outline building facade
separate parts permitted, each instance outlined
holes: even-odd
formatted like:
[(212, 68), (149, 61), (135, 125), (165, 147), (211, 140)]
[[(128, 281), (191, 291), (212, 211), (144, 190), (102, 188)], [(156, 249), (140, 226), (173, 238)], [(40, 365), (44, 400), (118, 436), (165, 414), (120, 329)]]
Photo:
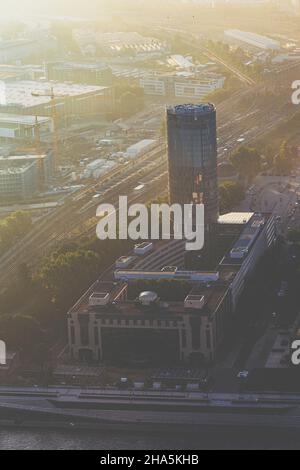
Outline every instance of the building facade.
[[(159, 264), (158, 255), (162, 251), (153, 249), (151, 253), (137, 256), (139, 260), (135, 266), (121, 272), (117, 268), (110, 281), (97, 281), (68, 313), (69, 349), (73, 359), (97, 362), (128, 363), (175, 364), (181, 362), (189, 363), (210, 362), (216, 359), (227, 335), (234, 325), (238, 302), (264, 253), (274, 245), (276, 239), (275, 220), (272, 215), (247, 213), (243, 222), (240, 214), (231, 214), (227, 223), (241, 226), (238, 237), (227, 251), (214, 273), (184, 272), (170, 267), (161, 269), (166, 261), (173, 263), (170, 257)], [(171, 251), (178, 260), (176, 245), (173, 240)], [(141, 289), (150, 286), (152, 291)], [(184, 245), (178, 245), (184, 253)], [(157, 271), (149, 272), (152, 267)], [(142, 290), (136, 295), (137, 288)], [(223, 219), (222, 226), (227, 222)], [(167, 251), (164, 244), (163, 251)]]
[(147, 74), (140, 78), (139, 83), (140, 87), (143, 88), (145, 95), (154, 96), (161, 96), (171, 98), (195, 100), (202, 100), (209, 94), (224, 87), (225, 77), (214, 74), (208, 74), (197, 77), (193, 74), (182, 74), (177, 74), (179, 75), (169, 74)]
[(53, 162), (52, 153), (40, 155), (21, 155), (5, 157), (0, 156), (0, 197), (4, 200), (22, 200), (30, 198), (39, 191), (45, 190), (50, 184), (53, 172)]
[(24, 115), (24, 116), (12, 114), (0, 113), (0, 140), (5, 142), (18, 141), (22, 141), (31, 142), (39, 139), (43, 140), (44, 136), (50, 136), (53, 132), (53, 120), (49, 117), (36, 116)]

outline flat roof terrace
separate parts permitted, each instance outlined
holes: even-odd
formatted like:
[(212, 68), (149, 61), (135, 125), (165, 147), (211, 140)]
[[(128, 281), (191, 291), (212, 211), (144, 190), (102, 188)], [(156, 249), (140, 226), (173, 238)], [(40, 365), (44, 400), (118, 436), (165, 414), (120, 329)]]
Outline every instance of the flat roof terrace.
[(89, 313), (94, 307), (90, 307), (89, 300), (91, 296), (99, 296), (100, 293), (102, 297), (109, 295), (110, 302), (113, 302), (123, 290), (127, 288), (127, 285), (123, 283), (110, 281), (105, 281), (97, 280), (83, 295), (73, 307), (69, 310), (68, 314), (77, 313)]
[[(55, 82), (25, 81), (16, 81), (2, 83), (0, 87), (0, 106), (4, 106), (17, 105), (26, 108), (35, 107), (41, 105), (47, 104), (51, 102), (51, 96), (38, 96), (39, 94), (43, 95), (49, 93), (53, 87), (54, 92), (58, 99), (74, 98), (84, 96), (95, 94), (101, 94), (107, 87), (75, 84), (71, 84)], [(32, 93), (38, 94), (34, 97)]]
[(270, 218), (272, 214), (254, 214), (249, 220), (238, 239), (235, 243), (231, 249), (225, 256), (221, 262), (220, 266), (228, 265), (232, 265), (241, 266), (251, 251), (257, 239), (263, 230), (266, 224)]

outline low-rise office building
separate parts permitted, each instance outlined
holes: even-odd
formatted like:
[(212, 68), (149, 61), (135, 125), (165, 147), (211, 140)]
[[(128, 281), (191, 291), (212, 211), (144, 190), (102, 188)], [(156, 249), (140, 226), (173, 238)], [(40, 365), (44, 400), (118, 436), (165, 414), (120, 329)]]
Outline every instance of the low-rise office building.
[[(219, 264), (215, 273), (188, 272), (175, 268), (181, 250), (181, 261), (184, 257), (184, 245), (174, 241), (169, 243), (172, 247), (167, 258), (159, 260), (159, 256), (166, 252), (167, 241), (162, 246), (145, 255), (145, 260), (137, 257), (135, 265), (121, 271), (116, 269), (109, 282), (97, 281), (68, 313), (69, 344), (71, 356), (76, 359), (82, 359), (92, 361), (123, 362), (137, 363), (141, 361), (153, 364), (215, 360), (226, 335), (234, 321), (234, 316), (239, 300), (261, 257), (274, 243), (276, 239), (274, 216), (267, 214), (258, 214), (250, 213), (243, 224), (239, 224), (240, 216), (236, 218), (236, 226), (240, 226), (239, 235)], [(138, 296), (130, 294), (138, 287), (142, 289)], [(230, 222), (234, 219), (231, 213)], [(163, 266), (170, 266), (169, 270)]]

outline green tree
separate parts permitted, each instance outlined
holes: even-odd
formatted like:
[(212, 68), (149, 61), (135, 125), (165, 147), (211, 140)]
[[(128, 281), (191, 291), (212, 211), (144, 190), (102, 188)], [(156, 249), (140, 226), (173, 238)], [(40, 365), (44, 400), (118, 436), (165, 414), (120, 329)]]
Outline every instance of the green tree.
[(124, 85), (117, 85), (115, 88), (115, 94), (116, 104), (118, 108), (118, 114), (121, 116), (126, 117), (134, 114), (138, 112), (144, 108), (144, 90), (140, 87), (136, 86)]
[(283, 141), (281, 145), (279, 153), (276, 157), (274, 163), (274, 169), (276, 173), (276, 174), (283, 175), (289, 175), (291, 172), (293, 168), (294, 164), (294, 159), (295, 157), (291, 147), (288, 145), (287, 141)]
[(26, 213), (20, 211), (12, 214), (4, 219), (0, 223), (0, 252), (3, 252), (13, 246), (16, 241), (29, 232), (32, 226), (32, 221), (30, 215)]
[(288, 240), (293, 243), (298, 244), (300, 243), (300, 231), (298, 230), (293, 230), (289, 232), (288, 236)]
[(18, 314), (16, 315), (4, 315), (0, 316), (0, 325), (1, 337), (7, 344), (9, 349), (14, 349), (31, 354), (35, 349), (37, 343), (41, 342), (44, 336), (44, 333), (39, 323), (33, 317)]
[(76, 299), (97, 276), (99, 269), (99, 256), (93, 251), (78, 249), (79, 250), (63, 253), (56, 252), (50, 257), (45, 259), (35, 276), (35, 280), (45, 290), (55, 303), (64, 308), (68, 308), (72, 302)]

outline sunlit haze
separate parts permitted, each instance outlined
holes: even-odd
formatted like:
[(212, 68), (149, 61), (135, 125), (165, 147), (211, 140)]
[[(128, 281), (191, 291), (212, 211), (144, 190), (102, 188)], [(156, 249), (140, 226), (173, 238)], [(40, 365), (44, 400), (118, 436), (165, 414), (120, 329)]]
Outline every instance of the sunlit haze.
[(202, 450), (300, 449), (300, 27), (300, 0), (0, 0), (0, 450), (97, 450), (96, 454), (84, 454), (85, 467), (116, 466), (135, 470), (140, 465), (202, 465)]

